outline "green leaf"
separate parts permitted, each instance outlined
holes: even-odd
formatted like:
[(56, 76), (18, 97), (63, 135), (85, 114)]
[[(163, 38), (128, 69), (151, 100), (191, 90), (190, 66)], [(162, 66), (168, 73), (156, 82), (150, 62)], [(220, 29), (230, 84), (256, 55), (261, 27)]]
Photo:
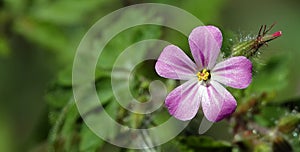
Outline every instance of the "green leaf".
[(195, 151), (197, 151), (200, 149), (204, 151), (225, 152), (228, 152), (232, 150), (232, 148), (231, 144), (225, 141), (221, 141), (215, 140), (209, 137), (205, 136), (189, 136), (187, 137), (183, 137), (179, 138), (181, 143), (187, 146)]
[(63, 140), (64, 145), (64, 149), (67, 151), (73, 151), (77, 149), (78, 149), (78, 128), (76, 122), (80, 116), (78, 112), (77, 108), (75, 104), (73, 104), (66, 115), (65, 121), (61, 131), (60, 136)]
[(15, 20), (14, 26), (14, 30), (26, 38), (30, 41), (46, 48), (49, 48), (50, 50), (58, 52), (63, 51), (69, 51), (70, 49), (69, 42), (63, 31), (61, 29), (54, 25), (42, 22), (40, 22), (31, 18), (26, 17)]
[(182, 5), (181, 5), (183, 9), (184, 9), (196, 16), (202, 21), (206, 24), (209, 23), (216, 22), (220, 20), (221, 15), (220, 11), (225, 3), (225, 1), (219, 0), (212, 0), (208, 1), (204, 0), (200, 0), (196, 1), (184, 1)]
[(287, 61), (284, 56), (275, 56), (277, 57), (273, 57), (268, 60), (265, 65), (258, 64), (254, 64), (254, 67), (256, 67), (253, 72), (254, 74), (252, 82), (250, 86), (248, 87), (247, 92), (252, 93), (259, 93), (268, 92), (279, 91), (284, 88), (288, 83), (287, 78), (288, 74)]
[(255, 145), (254, 152), (268, 152), (272, 151), (272, 150), (269, 144), (265, 143), (261, 143), (257, 145)]
[(36, 3), (33, 7), (30, 12), (31, 16), (38, 20), (45, 21), (56, 24), (61, 25), (73, 25), (77, 23), (81, 23), (83, 21), (87, 19), (87, 17), (91, 12), (104, 6), (106, 6), (102, 4), (108, 3), (107, 1), (103, 0), (89, 0), (88, 2), (83, 0), (75, 0), (77, 1), (69, 0), (61, 0), (57, 1), (53, 1), (42, 3)]
[(72, 68), (73, 67), (69, 66), (64, 69), (59, 71), (57, 77), (57, 84), (64, 86), (71, 86), (72, 84)]
[[(161, 34), (161, 27), (153, 25), (141, 25), (143, 26), (138, 26), (127, 29), (124, 31), (119, 33), (113, 38), (109, 42), (105, 47), (101, 53), (97, 67), (105, 69), (112, 69), (116, 59), (125, 49), (133, 44), (142, 40), (153, 39), (158, 39)], [(141, 12), (140, 10), (130, 10), (132, 11), (127, 11), (116, 19), (106, 24), (109, 26), (102, 27), (107, 30), (99, 31), (99, 35), (103, 35), (103, 37), (108, 36), (106, 35), (111, 34), (106, 31), (114, 31), (114, 29), (118, 29), (131, 22), (131, 20), (134, 22), (143, 22), (151, 20), (157, 20), (158, 22), (162, 19), (155, 17), (155, 12), (147, 11), (150, 12), (145, 15), (145, 12)], [(150, 50), (148, 50), (151, 46), (142, 47), (135, 51), (130, 60), (126, 60), (126, 62), (121, 64), (125, 65), (133, 60), (140, 59)], [(101, 37), (97, 42), (96, 46), (100, 46), (105, 44), (101, 44)]]
[(172, 5), (174, 5), (183, 9), (191, 13), (197, 17), (206, 24), (216, 22), (220, 20), (221, 14), (220, 12), (225, 3), (225, 1), (219, 0), (212, 0), (208, 1), (204, 0), (190, 1), (179, 1), (173, 0), (175, 1), (165, 0), (152, 0), (152, 2), (162, 3), (166, 3)]
[(180, 152), (194, 152), (194, 150), (189, 147), (189, 146), (182, 143), (176, 138), (177, 139), (174, 139), (168, 142), (160, 147), (161, 151), (165, 151)]
[(300, 123), (300, 113), (295, 114), (291, 113), (291, 114), (284, 116), (280, 119), (277, 126), (278, 126), (278, 130), (281, 132), (285, 133), (289, 133), (293, 131), (297, 128)]
[(156, 114), (153, 114), (152, 118), (154, 123), (158, 125), (162, 124), (167, 121), (170, 117), (170, 115), (167, 109), (163, 108), (162, 110), (156, 110), (159, 111), (154, 113)]
[(0, 36), (0, 56), (8, 56), (9, 55), (11, 51), (8, 43), (6, 39), (5, 38)]
[(93, 129), (98, 130), (109, 129), (109, 131), (102, 132), (102, 134), (101, 136), (109, 139), (113, 139), (116, 135), (117, 131), (114, 125), (113, 125), (109, 123), (103, 123), (103, 122), (99, 120), (104, 120), (107, 115), (104, 112), (105, 109), (105, 111), (112, 119), (116, 120), (117, 116), (119, 112), (119, 104), (114, 99), (110, 99), (105, 106), (103, 104), (104, 110), (102, 107), (93, 107), (93, 109), (85, 114), (84, 117), (86, 123), (93, 123)]
[(6, 152), (11, 151), (13, 151), (13, 147), (11, 147), (15, 144), (12, 142), (16, 139), (12, 139), (13, 136), (10, 134), (13, 133), (13, 129), (12, 128), (11, 123), (6, 123), (9, 122), (7, 117), (6, 116), (5, 114), (4, 116), (3, 109), (0, 113), (0, 120), (1, 118), (0, 127), (0, 151), (4, 151), (2, 152), (8, 151)]
[(101, 104), (105, 104), (106, 103), (113, 98), (114, 95), (112, 90), (111, 83), (111, 79), (109, 78), (105, 78), (98, 80), (96, 83), (96, 87), (98, 94), (99, 99), (101, 103)]
[(23, 0), (4, 0), (4, 4), (10, 11), (11, 12), (14, 14), (18, 15), (22, 15), (21, 14), (25, 9), (27, 5), (27, 1)]
[(60, 108), (64, 107), (69, 100), (72, 95), (73, 95), (72, 92), (71, 87), (67, 87), (67, 88), (63, 86), (56, 85), (54, 84), (47, 92), (45, 98), (47, 102), (50, 106), (52, 108)]
[(97, 149), (103, 145), (104, 141), (101, 139), (84, 124), (83, 124), (81, 129), (80, 134), (81, 139), (79, 147), (79, 151), (89, 152), (93, 152), (97, 151)]
[[(67, 66), (67, 67), (59, 71), (57, 77), (56, 83), (59, 85), (64, 86), (71, 86), (72, 84), (72, 73), (73, 67), (71, 66)], [(95, 79), (97, 80), (105, 78), (109, 78), (110, 76), (110, 71), (103, 69), (97, 68), (95, 72)], [(111, 81), (109, 80), (108, 80), (106, 81)]]
[(48, 140), (49, 146), (49, 151), (78, 151), (78, 140), (79, 142), (78, 133), (78, 123), (77, 123), (80, 116), (77, 110), (77, 108), (74, 102), (74, 100), (70, 99), (69, 101), (62, 110), (59, 116), (50, 132)]
[[(103, 69), (112, 68), (117, 58), (120, 54), (122, 52), (128, 47), (133, 44), (139, 41), (149, 39), (155, 39), (159, 38), (161, 32), (161, 28), (157, 26), (151, 25), (143, 25), (145, 26), (141, 26), (128, 29), (123, 32), (122, 32), (112, 39), (107, 45), (101, 53), (98, 64), (98, 67), (105, 68)], [(132, 57), (133, 59), (131, 60), (137, 59), (141, 59), (141, 57), (145, 55), (148, 51), (148, 49), (152, 46), (148, 46), (139, 49), (134, 52), (135, 53)], [(131, 62), (133, 61), (127, 60), (127, 62)], [(125, 62), (124, 65), (126, 65)]]
[(283, 115), (287, 112), (287, 110), (281, 107), (275, 106), (262, 106), (259, 114), (255, 115), (254, 114), (254, 119), (259, 125), (267, 127), (271, 127), (276, 125), (276, 121)]

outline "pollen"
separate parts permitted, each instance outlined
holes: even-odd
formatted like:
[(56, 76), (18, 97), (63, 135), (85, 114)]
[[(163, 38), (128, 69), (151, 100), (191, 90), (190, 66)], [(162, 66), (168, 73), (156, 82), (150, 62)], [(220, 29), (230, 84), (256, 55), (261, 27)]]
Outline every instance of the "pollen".
[(206, 69), (203, 69), (203, 70), (197, 73), (198, 81), (202, 81), (202, 80), (206, 81), (206, 80), (210, 79), (210, 75), (211, 77), (210, 72), (210, 71)]

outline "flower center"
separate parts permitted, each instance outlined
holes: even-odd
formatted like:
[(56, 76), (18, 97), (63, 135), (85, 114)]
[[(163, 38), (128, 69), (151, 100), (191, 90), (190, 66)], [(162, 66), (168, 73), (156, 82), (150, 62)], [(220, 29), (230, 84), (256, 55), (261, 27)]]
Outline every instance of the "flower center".
[(210, 79), (211, 75), (210, 76), (210, 71), (206, 69), (203, 69), (203, 70), (197, 73), (198, 80), (200, 81), (204, 80), (205, 81), (209, 79)]

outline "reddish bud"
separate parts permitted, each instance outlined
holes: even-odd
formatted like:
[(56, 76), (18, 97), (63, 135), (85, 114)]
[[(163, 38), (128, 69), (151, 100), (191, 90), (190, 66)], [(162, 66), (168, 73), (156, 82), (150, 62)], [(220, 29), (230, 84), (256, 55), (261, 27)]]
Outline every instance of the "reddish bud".
[(280, 37), (282, 35), (282, 31), (278, 31), (273, 34), (271, 35), (274, 37)]

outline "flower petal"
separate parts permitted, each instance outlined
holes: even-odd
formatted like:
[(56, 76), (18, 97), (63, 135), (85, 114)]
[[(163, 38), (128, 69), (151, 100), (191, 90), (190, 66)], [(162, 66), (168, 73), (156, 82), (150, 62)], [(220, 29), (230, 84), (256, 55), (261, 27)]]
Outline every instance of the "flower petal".
[(183, 121), (192, 119), (196, 114), (198, 111), (200, 104), (201, 96), (204, 89), (204, 87), (198, 83), (197, 79), (193, 79), (186, 82), (173, 90), (167, 97), (165, 103), (168, 109), (170, 114), (174, 116), (176, 118)]
[(212, 79), (230, 87), (242, 89), (247, 87), (251, 82), (252, 78), (252, 64), (250, 60), (243, 56), (239, 56), (237, 57), (233, 57), (226, 60), (217, 64), (213, 69), (211, 73), (211, 77)]
[(199, 26), (193, 30), (189, 36), (189, 43), (192, 54), (197, 66), (202, 67), (204, 67), (210, 69), (214, 66), (222, 45), (222, 34), (220, 30), (217, 27), (213, 26)]
[(174, 45), (170, 45), (166, 47), (165, 47), (157, 61), (155, 67), (156, 70), (159, 75), (166, 78), (177, 79), (184, 80), (188, 80), (196, 76), (196, 66), (195, 64), (181, 49)]
[(222, 85), (215, 81), (211, 81), (209, 86), (207, 87), (203, 93), (203, 97), (201, 101), (202, 103), (202, 108), (205, 116), (209, 121), (216, 122), (221, 120), (230, 115), (235, 111), (237, 104), (235, 99), (234, 98)]

